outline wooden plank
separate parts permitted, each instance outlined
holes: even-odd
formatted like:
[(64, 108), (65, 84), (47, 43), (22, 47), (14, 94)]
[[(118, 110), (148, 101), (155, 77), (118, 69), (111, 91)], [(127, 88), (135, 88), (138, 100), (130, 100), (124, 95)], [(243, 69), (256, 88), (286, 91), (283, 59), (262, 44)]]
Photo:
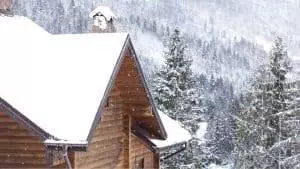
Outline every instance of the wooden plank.
[(148, 116), (148, 115), (143, 116), (145, 115), (138, 115), (138, 113), (133, 115), (134, 116), (134, 120), (135, 118), (138, 122), (142, 123), (146, 122), (146, 123), (150, 122), (148, 123), (155, 123), (156, 121), (155, 116), (151, 115)]
[(10, 117), (5, 113), (0, 111), (0, 118), (5, 118)]
[(19, 129), (24, 129), (24, 127), (19, 125), (20, 124), (18, 124), (14, 122), (1, 122), (0, 125), (0, 130), (4, 130), (3, 129), (5, 130), (10, 129), (8, 130)]
[(0, 152), (0, 158), (10, 156), (16, 156), (20, 157), (24, 158), (22, 157), (29, 158), (45, 158), (45, 153), (38, 154), (40, 153), (35, 154), (25, 153), (27, 154), (15, 153), (10, 153)]
[(9, 122), (16, 122), (16, 121), (8, 117), (1, 117), (0, 119), (0, 123)]
[(6, 149), (2, 148), (0, 150), (2, 153), (19, 153), (28, 154), (26, 153), (33, 154), (44, 154), (45, 152), (46, 151), (40, 150), (24, 149), (16, 149), (4, 148)]
[(122, 128), (118, 127), (109, 127), (111, 128), (107, 128), (106, 130), (99, 130), (95, 131), (95, 132), (94, 136), (97, 137), (97, 136), (101, 137), (105, 137), (111, 135), (113, 133), (121, 133), (123, 132)]
[(41, 147), (45, 148), (44, 144), (43, 144), (39, 142), (33, 143), (27, 143), (23, 142), (15, 143), (10, 141), (8, 142), (4, 142), (0, 143), (0, 148), (3, 147), (28, 147), (28, 146), (32, 147), (30, 146), (35, 147)]
[(124, 133), (116, 133), (118, 134), (114, 134), (113, 136), (108, 136), (104, 138), (103, 136), (99, 135), (98, 137), (94, 137), (93, 140), (96, 141), (100, 141), (108, 139), (110, 139), (118, 137), (123, 137)]
[(0, 129), (0, 137), (5, 137), (14, 136), (18, 136), (25, 137), (29, 135), (29, 136), (33, 136), (33, 134), (25, 131), (23, 130), (8, 130)]
[(103, 115), (101, 119), (101, 121), (116, 121), (124, 119), (123, 118), (123, 113), (119, 113), (121, 114), (113, 115)]
[(16, 163), (20, 162), (33, 164), (46, 164), (46, 161), (45, 156), (31, 156), (33, 157), (27, 156), (19, 156), (7, 154), (6, 156), (1, 156), (0, 159), (0, 164), (3, 163)]
[(20, 163), (1, 163), (0, 166), (0, 168), (6, 168), (4, 169), (13, 168), (29, 168), (27, 169), (37, 168), (41, 169), (42, 168), (47, 168), (49, 167), (45, 164), (30, 164), (24, 163), (26, 164)]
[(0, 143), (4, 143), (8, 142), (15, 143), (41, 143), (41, 142), (37, 137), (33, 136), (16, 136), (10, 135), (12, 136), (0, 137)]

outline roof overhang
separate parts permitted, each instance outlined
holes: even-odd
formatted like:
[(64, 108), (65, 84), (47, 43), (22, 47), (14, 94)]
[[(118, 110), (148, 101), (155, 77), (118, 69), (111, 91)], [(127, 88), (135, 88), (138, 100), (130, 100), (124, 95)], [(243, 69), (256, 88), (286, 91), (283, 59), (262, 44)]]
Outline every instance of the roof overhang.
[[(121, 64), (126, 56), (126, 52), (129, 50), (132, 55), (134, 59), (144, 88), (146, 92), (149, 99), (150, 104), (153, 108), (153, 112), (156, 118), (160, 132), (159, 139), (161, 141), (165, 140), (167, 141), (169, 133), (166, 130), (162, 121), (161, 116), (159, 112), (156, 108), (143, 73), (139, 59), (135, 51), (131, 39), (127, 33), (127, 37), (124, 36), (125, 41), (123, 41), (119, 46), (121, 50), (117, 59), (117, 62), (114, 67), (112, 74), (108, 76), (109, 80), (108, 84), (105, 83), (106, 87), (103, 95), (99, 100), (99, 104), (97, 99), (95, 108), (99, 107), (98, 108), (96, 115), (91, 118), (93, 121), (90, 128), (87, 126), (88, 135), (83, 142), (73, 141), (69, 140), (63, 141), (57, 136), (52, 133), (47, 133), (46, 130), (39, 126), (30, 119), (22, 114), (23, 113), (19, 111), (7, 102), (4, 99), (0, 98), (0, 106), (7, 111), (4, 111), (9, 115), (23, 124), (32, 131), (43, 140), (48, 147), (65, 147), (65, 146), (77, 148), (87, 147), (90, 141), (95, 129), (99, 123), (101, 119), (101, 115), (104, 110), (105, 105), (109, 94), (113, 86), (113, 84), (120, 69)], [(136, 135), (149, 141), (147, 141), (150, 146), (156, 151), (161, 151), (170, 146), (184, 145), (187, 141), (177, 142), (163, 146), (158, 146), (153, 143), (153, 139), (151, 139), (147, 136), (146, 132), (141, 132)], [(118, 56), (119, 48), (118, 50), (115, 56)], [(45, 34), (45, 36), (43, 32), (44, 37), (51, 34)], [(88, 36), (97, 36), (92, 34), (91, 34)], [(59, 34), (57, 38), (62, 38)]]
[(129, 35), (128, 35), (124, 44), (117, 62), (110, 79), (104, 94), (104, 96), (101, 101), (98, 111), (95, 118), (88, 136), (87, 142), (89, 143), (95, 130), (101, 119), (101, 114), (103, 113), (109, 94), (112, 89), (113, 85), (113, 83), (116, 79), (118, 73), (120, 69), (122, 63), (126, 55), (127, 50), (129, 49), (132, 54), (132, 56), (135, 60), (140, 77), (141, 75), (141, 80), (149, 99), (150, 104), (153, 108), (153, 113), (154, 113), (158, 123), (160, 131), (161, 134), (160, 139), (167, 139), (167, 134), (157, 110), (146, 81), (142, 70), (141, 65), (130, 38)]
[(134, 135), (141, 139), (144, 143), (153, 153), (160, 154), (162, 160), (163, 159), (167, 159), (183, 151), (187, 148), (188, 144), (188, 141), (184, 141), (173, 144), (167, 146), (161, 147), (159, 147), (152, 142), (146, 135), (147, 135), (142, 128), (136, 127), (136, 128), (132, 130)]
[(3, 110), (3, 113), (7, 114), (9, 116), (14, 119), (21, 124), (22, 124), (31, 131), (37, 136), (41, 138), (43, 140), (53, 138), (51, 139), (55, 139), (55, 137), (45, 131), (38, 126), (29, 119), (16, 109), (3, 99), (0, 96), (0, 111)]
[(45, 140), (44, 143), (48, 149), (58, 150), (62, 150), (66, 149), (70, 151), (86, 151), (88, 146), (87, 142), (77, 142), (77, 144), (74, 140), (74, 142), (70, 141), (59, 140), (47, 139), (49, 140)]

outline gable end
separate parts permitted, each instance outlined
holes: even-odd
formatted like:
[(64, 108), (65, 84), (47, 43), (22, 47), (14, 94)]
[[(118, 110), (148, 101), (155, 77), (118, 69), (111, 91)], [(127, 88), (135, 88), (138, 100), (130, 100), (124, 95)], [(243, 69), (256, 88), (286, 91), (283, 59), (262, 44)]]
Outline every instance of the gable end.
[(51, 138), (53, 138), (53, 136), (52, 136), (48, 133), (39, 127), (30, 120), (17, 110), (14, 108), (4, 100), (0, 97), (0, 111), (3, 110), (3, 113), (7, 114), (9, 116), (21, 124), (22, 124), (27, 128), (33, 133), (37, 136), (41, 138), (41, 140), (45, 140)]
[(101, 101), (99, 108), (94, 120), (87, 139), (88, 143), (90, 142), (93, 134), (98, 124), (101, 120), (101, 115), (105, 108), (109, 93), (110, 93), (115, 82), (120, 69), (123, 62), (126, 56), (128, 48), (130, 53), (131, 51), (132, 57), (133, 57), (136, 64), (138, 73), (140, 77), (142, 84), (145, 90), (149, 100), (149, 102), (153, 109), (153, 113), (154, 113), (158, 123), (160, 132), (160, 139), (166, 139), (167, 135), (160, 118), (156, 109), (151, 95), (149, 89), (142, 71), (141, 66), (134, 49), (131, 41), (129, 35), (128, 35), (122, 49), (117, 62), (106, 89), (104, 96)]

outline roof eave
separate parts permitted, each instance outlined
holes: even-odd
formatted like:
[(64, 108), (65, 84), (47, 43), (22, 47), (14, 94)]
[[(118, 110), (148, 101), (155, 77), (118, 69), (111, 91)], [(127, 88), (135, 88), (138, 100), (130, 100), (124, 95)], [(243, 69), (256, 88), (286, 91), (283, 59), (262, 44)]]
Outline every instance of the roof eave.
[(186, 146), (188, 142), (189, 141), (184, 141), (182, 142), (176, 143), (174, 144), (161, 147), (157, 147), (158, 151), (161, 152), (168, 150), (172, 148), (183, 146)]
[(185, 149), (189, 141), (184, 141), (180, 142), (165, 146), (161, 147), (159, 147), (155, 144), (147, 137), (147, 133), (145, 133), (144, 129), (141, 128), (137, 126), (132, 130), (133, 132), (133, 134), (140, 138), (140, 139), (144, 141), (149, 149), (153, 152), (158, 153), (160, 153), (164, 151), (168, 150), (172, 148), (178, 147), (182, 147), (182, 145)]
[(129, 38), (130, 47), (131, 47), (130, 49), (134, 57), (137, 64), (137, 68), (141, 77), (143, 85), (146, 90), (147, 95), (149, 99), (150, 105), (151, 105), (153, 109), (153, 113), (154, 113), (156, 118), (158, 121), (159, 126), (161, 133), (161, 139), (167, 139), (167, 133), (164, 127), (160, 117), (159, 115), (156, 107), (152, 96), (150, 92), (149, 88), (144, 75), (140, 62), (136, 53), (133, 46), (131, 39)]
[(121, 51), (115, 67), (111, 76), (109, 82), (102, 99), (96, 115), (89, 133), (87, 138), (87, 142), (89, 143), (91, 139), (95, 129), (99, 123), (101, 119), (101, 115), (105, 107), (106, 101), (111, 90), (113, 86), (113, 82), (114, 82), (120, 69), (122, 63), (126, 55), (126, 50), (129, 48), (136, 62), (138, 71), (141, 76), (141, 78), (142, 82), (147, 94), (151, 107), (152, 105), (153, 111), (158, 122), (161, 133), (161, 139), (167, 139), (167, 134), (154, 103), (152, 96), (150, 92), (146, 81), (142, 70), (140, 62), (135, 51), (131, 40), (128, 34), (127, 36)]
[(31, 131), (37, 136), (41, 138), (43, 140), (49, 139), (51, 138), (55, 139), (56, 138), (41, 128), (25, 116), (21, 113), (15, 108), (12, 106), (2, 98), (0, 96), (0, 107), (4, 108), (7, 112), (2, 112), (5, 113), (14, 119), (18, 122), (22, 124)]
[(67, 148), (67, 150), (72, 151), (81, 151), (86, 152), (87, 150), (88, 145), (86, 144), (79, 144), (65, 143), (67, 144), (59, 143), (44, 143), (47, 148), (53, 150), (63, 150), (66, 146)]
[(101, 116), (106, 104), (106, 101), (111, 90), (113, 86), (113, 82), (115, 81), (117, 74), (121, 66), (121, 64), (124, 58), (126, 52), (126, 48), (128, 44), (129, 39), (129, 35), (127, 33), (127, 36), (122, 48), (121, 52), (120, 53), (115, 67), (111, 76), (108, 84), (103, 97), (102, 99), (99, 107), (93, 122), (87, 138), (87, 143), (89, 143), (95, 130), (101, 119)]

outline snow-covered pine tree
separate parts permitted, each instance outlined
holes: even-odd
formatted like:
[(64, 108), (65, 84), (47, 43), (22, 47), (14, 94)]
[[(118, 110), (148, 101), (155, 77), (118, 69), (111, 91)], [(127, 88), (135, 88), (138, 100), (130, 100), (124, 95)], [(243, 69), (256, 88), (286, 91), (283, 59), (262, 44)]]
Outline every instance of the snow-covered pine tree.
[[(199, 109), (196, 107), (201, 103), (197, 101), (195, 86), (195, 80), (191, 68), (192, 62), (192, 58), (187, 55), (187, 47), (182, 37), (179, 29), (175, 29), (169, 40), (168, 40), (166, 44), (167, 50), (164, 55), (165, 59), (165, 63), (159, 71), (155, 73), (152, 84), (153, 94), (156, 103), (161, 110), (167, 113), (170, 117), (179, 121), (182, 123), (184, 128), (188, 129), (191, 133), (195, 134), (198, 128), (199, 119), (201, 118), (201, 113), (199, 113)], [(191, 168), (195, 168), (200, 161), (196, 151), (198, 147), (197, 140), (196, 138), (191, 141), (191, 146), (184, 152), (172, 157), (166, 161), (161, 164), (166, 168), (174, 168), (179, 166)]]
[(296, 169), (300, 168), (300, 85), (299, 81), (297, 82), (291, 82), (285, 85), (285, 90), (286, 110), (279, 113), (280, 119), (280, 138), (271, 149), (271, 154), (279, 154), (280, 163), (280, 167), (284, 169)]
[(273, 156), (277, 156), (277, 164), (279, 168), (289, 169), (300, 168), (300, 139), (299, 141), (300, 133), (300, 128), (299, 93), (299, 82), (286, 82), (286, 75), (291, 68), (289, 63), (287, 51), (283, 45), (281, 38), (277, 38), (275, 42), (275, 46), (273, 47), (271, 61), (271, 70), (275, 80), (275, 83), (273, 89), (273, 104), (274, 110), (277, 114), (278, 120), (279, 135), (274, 144), (270, 148), (269, 153)]
[[(296, 162), (300, 155), (297, 146), (299, 146), (299, 140), (297, 141), (299, 130), (292, 130), (293, 127), (297, 127), (299, 123), (299, 114), (297, 109), (290, 110), (291, 104), (295, 102), (295, 89), (290, 88), (286, 80), (286, 76), (290, 69), (287, 52), (280, 37), (275, 40), (275, 44), (271, 52), (268, 65), (259, 72), (257, 81), (247, 95), (246, 102), (243, 106), (243, 110), (237, 113), (235, 117), (237, 124), (237, 135), (236, 154), (237, 158), (236, 163), (236, 168), (271, 168), (278, 169), (282, 168), (291, 169), (300, 164)], [(290, 161), (293, 156), (294, 160)]]
[(270, 128), (264, 123), (265, 119), (264, 115), (267, 110), (265, 107), (270, 101), (270, 97), (267, 85), (269, 77), (269, 73), (264, 68), (257, 73), (258, 78), (255, 83), (245, 96), (241, 99), (240, 104), (236, 106), (235, 110), (236, 110), (234, 117), (237, 125), (236, 132), (236, 136), (235, 153), (236, 157), (235, 168), (241, 169), (260, 168), (265, 168), (264, 164), (266, 164), (264, 160), (266, 156), (267, 151), (264, 145), (264, 141), (267, 137), (266, 133), (272, 133), (273, 130), (270, 131)]
[[(189, 113), (192, 113), (192, 108), (196, 103), (194, 84), (195, 84), (191, 68), (192, 62), (192, 58), (187, 55), (187, 47), (182, 37), (179, 29), (175, 29), (169, 40), (166, 44), (167, 50), (164, 55), (165, 59), (165, 63), (159, 71), (155, 73), (154, 83), (153, 88), (154, 98), (160, 109), (167, 113), (172, 118), (178, 120), (183, 123), (187, 122), (187, 118), (190, 118)], [(185, 126), (189, 126), (187, 123)]]

